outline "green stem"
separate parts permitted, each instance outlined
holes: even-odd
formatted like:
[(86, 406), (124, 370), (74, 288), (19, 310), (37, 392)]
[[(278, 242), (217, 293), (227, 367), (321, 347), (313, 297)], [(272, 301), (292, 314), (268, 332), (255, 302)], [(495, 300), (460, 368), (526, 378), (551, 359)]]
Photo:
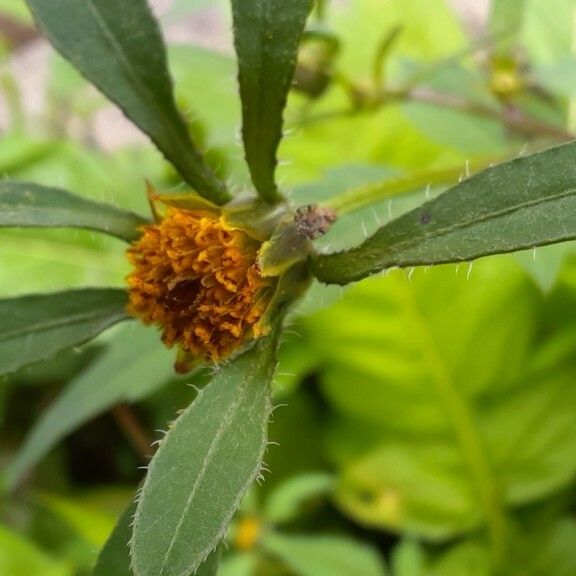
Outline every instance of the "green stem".
[(476, 172), (489, 166), (502, 158), (491, 157), (473, 161), (465, 166), (461, 164), (457, 166), (439, 169), (426, 170), (387, 179), (383, 181), (354, 188), (331, 198), (322, 203), (321, 206), (332, 209), (339, 215), (344, 215), (393, 197), (420, 190), (429, 186), (435, 186), (455, 183), (469, 172)]
[(408, 92), (404, 90), (400, 91), (394, 98), (401, 102), (417, 102), (458, 111), (483, 118), (494, 120), (511, 131), (524, 136), (531, 137), (538, 136), (563, 141), (571, 141), (575, 136), (564, 128), (547, 123), (527, 116), (522, 112), (515, 108), (508, 110), (484, 105), (426, 89), (415, 89)]
[[(472, 411), (449, 370), (436, 345), (433, 335), (419, 313), (415, 302), (407, 297), (406, 304), (415, 320), (419, 325), (424, 338), (425, 355), (436, 389), (444, 410), (453, 429), (458, 443), (470, 470), (482, 506), (491, 546), (493, 567), (496, 573), (501, 565), (507, 549), (507, 522), (505, 510), (497, 480), (494, 474), (480, 434), (477, 428)], [(404, 294), (408, 295), (412, 291), (406, 290)]]
[(356, 115), (377, 110), (385, 106), (416, 102), (457, 111), (470, 115), (488, 119), (498, 123), (511, 132), (524, 137), (532, 138), (536, 137), (556, 140), (564, 142), (573, 140), (575, 136), (571, 131), (563, 127), (541, 121), (527, 116), (520, 110), (514, 107), (508, 108), (486, 105), (424, 88), (411, 84), (421, 78), (416, 77), (404, 86), (397, 88), (383, 90), (383, 86), (373, 87), (369, 89), (354, 82), (341, 72), (334, 72), (333, 81), (342, 86), (349, 96), (351, 105), (341, 110), (321, 114), (301, 121), (301, 125), (310, 124), (333, 119)]

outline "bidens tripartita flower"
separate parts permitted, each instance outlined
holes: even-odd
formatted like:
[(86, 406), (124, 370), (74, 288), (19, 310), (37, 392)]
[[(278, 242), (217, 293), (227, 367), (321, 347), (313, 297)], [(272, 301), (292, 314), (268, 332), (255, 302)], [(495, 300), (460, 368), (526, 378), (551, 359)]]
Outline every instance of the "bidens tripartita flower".
[[(290, 291), (279, 281), (279, 277), (307, 256), (308, 238), (304, 235), (296, 241), (298, 257), (294, 259), (294, 240), (286, 250), (282, 247), (282, 238), (288, 236), (277, 231), (286, 228), (286, 222), (293, 222), (283, 209), (272, 211), (256, 207), (240, 207), (220, 208), (192, 195), (180, 196), (162, 196), (150, 192), (157, 222), (142, 227), (142, 234), (127, 251), (133, 269), (127, 278), (130, 301), (128, 311), (147, 324), (157, 325), (162, 331), (162, 340), (169, 347), (177, 345), (180, 350), (176, 368), (185, 372), (198, 362), (209, 361), (216, 362), (227, 357), (246, 343), (267, 333), (270, 327), (270, 310), (289, 298), (289, 292), (301, 294), (303, 277), (308, 275), (302, 270), (290, 275)], [(262, 268), (258, 257), (264, 245), (267, 253), (289, 254), (289, 265), (270, 267), (271, 273)], [(274, 239), (274, 250), (270, 249), (270, 236)]]

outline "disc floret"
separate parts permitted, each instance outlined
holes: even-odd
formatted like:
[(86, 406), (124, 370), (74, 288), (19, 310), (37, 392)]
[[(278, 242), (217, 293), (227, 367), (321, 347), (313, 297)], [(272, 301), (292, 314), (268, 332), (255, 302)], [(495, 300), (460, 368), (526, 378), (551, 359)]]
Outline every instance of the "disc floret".
[(169, 347), (177, 345), (187, 355), (201, 360), (218, 361), (228, 356), (248, 340), (262, 335), (267, 330), (260, 323), (273, 291), (273, 280), (261, 277), (257, 262), (260, 243), (243, 230), (228, 224), (224, 213), (207, 210), (192, 210), (169, 207), (160, 222), (143, 227), (142, 236), (128, 249), (128, 257), (134, 269), (127, 278), (130, 299), (129, 312), (144, 322), (161, 328), (163, 342)]

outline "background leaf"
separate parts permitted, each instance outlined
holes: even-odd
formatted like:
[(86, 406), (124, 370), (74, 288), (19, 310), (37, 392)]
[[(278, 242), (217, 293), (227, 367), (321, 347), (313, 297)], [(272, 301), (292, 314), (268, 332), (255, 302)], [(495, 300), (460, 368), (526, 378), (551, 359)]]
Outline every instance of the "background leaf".
[(527, 8), (528, 0), (492, 0), (491, 5), (490, 21), (489, 25), (490, 31), (495, 37), (497, 48), (497, 52), (503, 52), (504, 54), (515, 46), (518, 42), (523, 23), (524, 18)]
[(82, 344), (112, 325), (128, 318), (125, 308), (127, 303), (127, 293), (122, 289), (82, 289), (49, 294), (24, 296), (0, 300), (0, 374), (9, 373), (36, 361), (49, 358), (57, 352), (64, 349)]
[(135, 518), (132, 546), (133, 567), (138, 576), (182, 575), (195, 570), (224, 535), (228, 524), (242, 497), (259, 472), (266, 443), (266, 432), (270, 409), (270, 383), (275, 369), (276, 333), (256, 342), (253, 348), (222, 368), (214, 380), (200, 392), (197, 398), (172, 426), (151, 463), (141, 494)]
[(50, 493), (42, 492), (36, 495), (36, 497), (40, 504), (71, 527), (77, 534), (91, 546), (96, 548), (102, 546), (113, 525), (113, 519), (107, 514), (100, 510), (95, 506), (87, 506), (85, 502), (81, 504), (70, 499)]
[(72, 570), (63, 564), (52, 559), (21, 537), (13, 533), (5, 527), (0, 526), (0, 573), (4, 576), (71, 576)]
[(323, 282), (345, 284), (365, 277), (386, 268), (468, 261), (490, 254), (514, 251), (576, 238), (576, 226), (571, 215), (576, 206), (576, 144), (570, 143), (524, 158), (519, 158), (484, 171), (455, 186), (435, 199), (384, 226), (360, 245), (345, 252), (316, 256), (313, 261), (314, 275)]
[(130, 567), (129, 541), (132, 533), (131, 525), (136, 508), (136, 503), (134, 502), (128, 506), (119, 519), (113, 531), (107, 540), (99, 556), (91, 576), (133, 576)]
[(468, 576), (490, 576), (493, 572), (490, 563), (490, 558), (489, 553), (484, 546), (479, 543), (473, 541), (464, 543), (451, 549), (434, 562), (428, 572), (432, 576), (460, 576), (463, 572)]
[(424, 551), (417, 541), (408, 538), (403, 540), (394, 548), (391, 561), (392, 563), (392, 571), (395, 576), (424, 576)]
[[(574, 391), (569, 374), (574, 369), (569, 355), (551, 358), (537, 347), (537, 335), (545, 330), (536, 312), (543, 298), (509, 257), (476, 264), (469, 274), (449, 266), (415, 272), (409, 280), (401, 270), (383, 279), (368, 280), (347, 291), (340, 303), (306, 320), (305, 345), (327, 363), (320, 373), (322, 389), (333, 411), (328, 434), (330, 456), (342, 473), (335, 497), (344, 511), (364, 524), (440, 539), (469, 530), (481, 523), (494, 523), (497, 532), (503, 508), (537, 501), (570, 482), (576, 469), (569, 452), (576, 449), (576, 424)], [(549, 360), (539, 366), (540, 353)], [(574, 340), (563, 339), (568, 348)]]
[(63, 190), (29, 183), (4, 181), (0, 183), (0, 226), (13, 227), (59, 227), (82, 228), (105, 233), (129, 241), (138, 237), (138, 227), (146, 223), (145, 219), (135, 214), (104, 204), (97, 203), (69, 193)]
[(305, 536), (283, 535), (272, 533), (265, 536), (263, 545), (267, 551), (281, 558), (285, 564), (300, 576), (383, 576), (386, 572), (383, 562), (376, 551), (370, 546), (347, 537), (333, 536)]
[(282, 136), (282, 117), (294, 71), (300, 38), (304, 30), (306, 19), (312, 7), (312, 0), (295, 0), (288, 2), (281, 0), (232, 0), (235, 43), (238, 61), (243, 123), (242, 131), (246, 158), (256, 190), (265, 199), (270, 202), (280, 199), (274, 175), (277, 163), (276, 153)]
[(176, 109), (170, 76), (167, 68), (165, 47), (159, 29), (146, 0), (132, 0), (124, 4), (121, 12), (114, 0), (79, 2), (72, 0), (55, 0), (48, 5), (42, 0), (26, 0), (39, 25), (55, 48), (67, 59), (90, 81), (125, 112), (153, 141), (186, 181), (194, 187), (198, 193), (218, 203), (222, 203), (229, 199), (223, 184), (213, 175), (191, 140), (186, 125)]
[(47, 408), (28, 435), (16, 458), (12, 461), (7, 470), (6, 479), (9, 488), (13, 488), (27, 471), (48, 453), (61, 439), (92, 418), (120, 402), (134, 402), (150, 394), (168, 381), (174, 375), (173, 366), (174, 352), (165, 348), (160, 341), (157, 331), (133, 322), (118, 332), (105, 351), (84, 371), (69, 383), (52, 405)]
[(303, 506), (308, 501), (329, 494), (334, 487), (334, 478), (328, 474), (319, 473), (311, 474), (303, 474), (287, 480), (277, 487), (270, 495), (266, 503), (264, 514), (266, 521), (275, 525), (292, 521), (297, 518)]
[(258, 555), (254, 552), (245, 552), (223, 559), (218, 576), (253, 576), (258, 564)]

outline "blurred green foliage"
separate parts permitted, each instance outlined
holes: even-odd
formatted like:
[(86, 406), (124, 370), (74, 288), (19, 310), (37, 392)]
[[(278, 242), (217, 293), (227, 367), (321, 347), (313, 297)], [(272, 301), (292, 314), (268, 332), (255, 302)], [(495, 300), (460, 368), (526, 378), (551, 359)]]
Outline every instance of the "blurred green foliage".
[[(576, 573), (574, 483), (576, 468), (576, 262), (569, 244), (465, 265), (386, 274), (347, 290), (313, 290), (293, 319), (293, 330), (282, 350), (271, 437), (266, 481), (248, 496), (232, 528), (221, 572), (224, 576), (571, 576)], [(428, 169), (462, 166), (479, 159), (508, 157), (549, 144), (553, 134), (518, 131), (501, 112), (512, 108), (558, 131), (575, 129), (574, 0), (494, 0), (492, 19), (480, 40), (471, 38), (447, 2), (440, 0), (358, 0), (326, 7), (324, 21), (313, 24), (339, 40), (328, 89), (311, 97), (299, 90), (292, 94), (287, 116), (295, 133), (281, 147), (283, 185), (296, 201), (314, 202), (358, 186)], [(0, 572), (3, 576), (78, 576), (89, 573), (97, 552), (138, 484), (145, 448), (196, 393), (183, 379), (170, 376), (171, 353), (151, 348), (149, 331), (131, 326), (129, 340), (112, 331), (88, 346), (24, 370), (0, 382), (0, 473), (40, 461), (18, 490), (0, 503)], [(0, 0), (0, 88), (6, 127), (0, 141), (0, 170), (4, 176), (61, 186), (84, 196), (145, 213), (144, 179), (165, 190), (179, 184), (158, 153), (135, 137), (119, 147), (108, 146), (96, 128), (106, 105), (67, 65), (50, 51), (40, 113), (30, 113), (21, 56), (38, 45), (22, 0)], [(119, 241), (84, 232), (55, 230), (0, 232), (0, 293), (41, 292), (67, 287), (121, 285), (127, 268)], [(212, 165), (234, 177), (232, 184), (241, 189), (248, 181), (237, 140), (240, 112), (234, 83), (235, 63), (226, 51), (217, 52), (187, 44), (172, 46), (170, 56), (180, 109), (198, 111), (189, 121), (190, 128), (208, 149)], [(378, 45), (396, 25), (402, 31), (384, 59), (383, 92), (418, 79), (418, 86), (473, 105), (471, 111), (415, 99), (375, 102), (350, 86), (370, 87)], [(323, 241), (335, 248), (346, 246), (424, 199), (424, 189), (342, 218)], [(176, 2), (163, 18), (166, 28), (185, 16), (221, 14), (225, 28), (228, 15), (222, 3)], [(15, 29), (27, 31), (26, 41), (14, 41)], [(493, 115), (476, 113), (478, 107), (494, 111)], [(202, 385), (202, 373), (192, 383)]]

